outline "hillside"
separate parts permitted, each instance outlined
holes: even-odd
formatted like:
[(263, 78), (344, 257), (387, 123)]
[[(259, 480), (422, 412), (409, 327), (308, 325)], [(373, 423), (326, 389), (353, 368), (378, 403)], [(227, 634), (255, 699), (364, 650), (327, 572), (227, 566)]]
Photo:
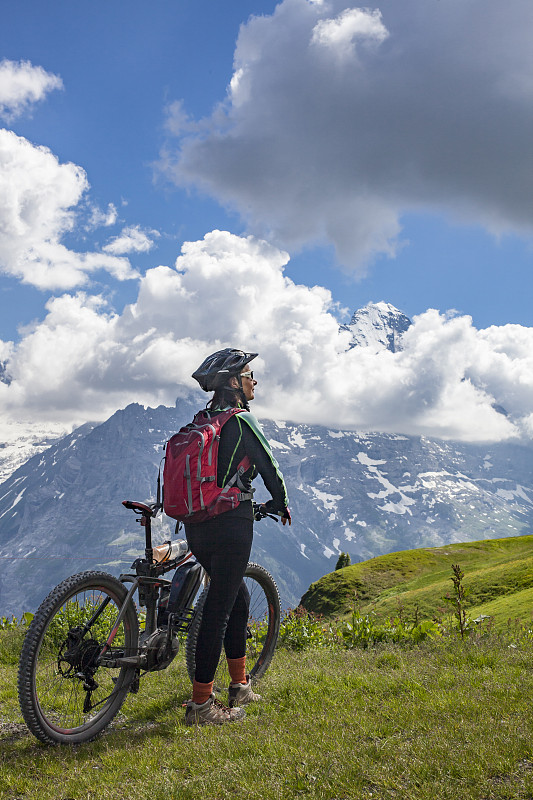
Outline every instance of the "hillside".
[(533, 535), (447, 545), (443, 547), (414, 549), (384, 555), (329, 573), (311, 585), (300, 601), (307, 610), (331, 616), (344, 614), (352, 608), (355, 599), (362, 613), (374, 611), (381, 616), (395, 616), (400, 613), (407, 619), (414, 618), (417, 613), (421, 619), (442, 616), (444, 606), (443, 597), (452, 590), (451, 575), (451, 564), (459, 564), (465, 575), (464, 584), (470, 591), (468, 599), (468, 614), (475, 618), (482, 614), (492, 616), (496, 624), (503, 624), (510, 618), (530, 619), (532, 615), (533, 589)]
[[(286, 480), (294, 525), (289, 529), (267, 519), (255, 527), (252, 559), (266, 566), (278, 582), (284, 608), (294, 607), (311, 582), (333, 569), (340, 552), (348, 552), (353, 564), (398, 551), (529, 534), (533, 531), (533, 461), (531, 444), (512, 442), (483, 443), (447, 441), (397, 433), (331, 429), (320, 425), (286, 420), (261, 420)], [(0, 475), (8, 476), (0, 486), (0, 614), (16, 616), (34, 610), (55, 584), (74, 572), (98, 567), (117, 575), (125, 571), (144, 546), (142, 531), (122, 505), (122, 499), (155, 500), (155, 484), (165, 441), (193, 416), (206, 399), (201, 391), (177, 399), (175, 407), (147, 408), (134, 402), (99, 424), (88, 423), (56, 441), (57, 431), (20, 425), (8, 440), (0, 428)], [(402, 348), (402, 338), (412, 322), (389, 303), (371, 303), (355, 312), (346, 330), (351, 334), (349, 348), (393, 354)], [(175, 526), (173, 521), (161, 515), (154, 526), (154, 542), (170, 539)], [(256, 500), (267, 500), (268, 494), (258, 479)]]
[[(288, 530), (270, 519), (256, 525), (252, 558), (265, 566), (276, 577), (284, 607), (294, 607), (309, 584), (333, 569), (341, 551), (349, 552), (352, 562), (361, 562), (393, 552), (532, 533), (533, 527), (533, 463), (531, 447), (505, 442), (488, 446), (379, 433), (331, 430), (320, 426), (265, 420), (264, 428), (287, 482), (293, 525)], [(34, 610), (52, 587), (69, 574), (96, 567), (118, 574), (127, 570), (144, 545), (142, 531), (120, 502), (125, 498), (146, 500), (155, 497), (155, 483), (165, 441), (197, 410), (198, 399), (179, 400), (174, 408), (162, 406), (153, 409), (134, 404), (114, 414), (100, 426), (86, 424), (25, 463), (0, 486), (0, 613), (17, 615)], [(153, 533), (156, 543), (171, 537), (174, 526), (172, 520), (159, 517)], [(267, 499), (266, 491), (258, 480), (257, 500)]]

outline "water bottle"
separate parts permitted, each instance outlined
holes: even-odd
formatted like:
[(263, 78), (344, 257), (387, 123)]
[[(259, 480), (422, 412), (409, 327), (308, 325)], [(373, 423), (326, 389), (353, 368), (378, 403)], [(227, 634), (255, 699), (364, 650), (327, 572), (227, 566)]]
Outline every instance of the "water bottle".
[(171, 541), (169, 540), (153, 548), (153, 560), (158, 563), (163, 563), (167, 562), (171, 559), (174, 548)]

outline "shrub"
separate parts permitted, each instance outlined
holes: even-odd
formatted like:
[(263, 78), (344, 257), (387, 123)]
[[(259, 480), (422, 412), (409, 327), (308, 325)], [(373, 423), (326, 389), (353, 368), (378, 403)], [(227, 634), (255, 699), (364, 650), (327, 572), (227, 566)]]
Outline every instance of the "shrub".
[(10, 630), (19, 628), (24, 626), (28, 626), (31, 622), (34, 616), (35, 615), (29, 612), (24, 612), (19, 621), (16, 617), (12, 616), (11, 619), (5, 616), (0, 617), (0, 630)]
[(329, 647), (335, 644), (335, 637), (331, 623), (326, 623), (321, 616), (307, 611), (300, 605), (297, 609), (288, 611), (283, 618), (280, 625), (279, 646), (291, 650), (301, 650), (309, 648), (320, 648)]
[(440, 627), (437, 623), (431, 620), (427, 620), (417, 624), (410, 624), (405, 622), (399, 617), (391, 618), (380, 622), (374, 614), (361, 615), (358, 609), (354, 607), (350, 619), (338, 622), (335, 631), (336, 636), (345, 647), (350, 648), (359, 646), (365, 648), (379, 642), (410, 642), (417, 643), (427, 638), (434, 638), (442, 635)]

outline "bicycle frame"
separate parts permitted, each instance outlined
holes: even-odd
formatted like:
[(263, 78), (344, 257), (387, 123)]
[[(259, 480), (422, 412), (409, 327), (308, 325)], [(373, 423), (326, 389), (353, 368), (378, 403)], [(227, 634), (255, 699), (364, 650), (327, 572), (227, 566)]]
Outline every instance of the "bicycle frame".
[[(197, 596), (205, 573), (198, 561), (183, 571), (169, 598), (175, 610), (165, 608), (164, 600), (172, 583), (164, 574), (183, 566), (192, 556), (185, 542), (181, 543), (175, 556), (166, 562), (154, 561), (151, 522), (161, 506), (125, 501), (124, 506), (136, 512), (145, 532), (145, 553), (132, 564), (132, 571), (117, 578), (106, 572), (90, 570), (70, 576), (56, 586), (42, 602), (26, 632), (19, 662), (18, 691), (22, 714), (30, 731), (44, 743), (77, 744), (93, 740), (103, 731), (119, 711), (128, 693), (138, 693), (142, 675), (167, 668), (184, 645), (186, 667), (190, 680), (194, 681), (198, 639), (204, 606), (209, 594), (207, 588)], [(244, 576), (250, 599), (247, 644), (248, 671), (251, 681), (259, 680), (268, 668), (276, 646), (281, 616), (279, 593), (273, 577), (260, 564), (248, 563)], [(216, 677), (217, 691), (224, 691), (231, 681), (224, 658)], [(140, 634), (135, 592), (139, 594), (139, 605), (146, 608), (145, 624)], [(260, 620), (267, 621), (259, 638), (252, 636), (252, 626)], [(254, 510), (256, 520), (267, 515), (259, 508)]]
[[(120, 575), (119, 580), (123, 583), (132, 583), (111, 631), (98, 657), (99, 664), (109, 666), (134, 666), (140, 669), (146, 666), (147, 657), (140, 652), (132, 656), (106, 657), (116, 635), (127, 612), (128, 605), (133, 602), (133, 595), (138, 591), (140, 605), (146, 607), (145, 625), (138, 642), (139, 650), (157, 630), (157, 603), (162, 586), (171, 586), (171, 581), (162, 577), (166, 573), (179, 568), (192, 557), (191, 551), (187, 550), (179, 556), (162, 563), (154, 562), (153, 555), (151, 521), (159, 509), (155, 507), (129, 501), (123, 501), (124, 506), (133, 510), (141, 516), (136, 519), (145, 530), (145, 556), (135, 560), (131, 567), (136, 569), (136, 574), (126, 573)], [(167, 628), (166, 639), (169, 646), (172, 635), (179, 632), (186, 633), (190, 626), (194, 612), (193, 606), (184, 602), (178, 610), (172, 614)], [(207, 574), (201, 566), (185, 600), (194, 598)], [(91, 625), (103, 609), (103, 604), (91, 622)]]

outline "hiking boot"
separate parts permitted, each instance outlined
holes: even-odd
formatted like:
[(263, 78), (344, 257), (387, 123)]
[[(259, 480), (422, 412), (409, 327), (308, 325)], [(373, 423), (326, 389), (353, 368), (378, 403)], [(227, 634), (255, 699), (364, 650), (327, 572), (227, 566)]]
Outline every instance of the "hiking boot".
[(241, 707), (250, 703), (260, 701), (262, 700), (262, 696), (253, 692), (249, 675), (246, 675), (247, 682), (246, 684), (238, 683), (229, 685), (228, 692), (228, 700), (230, 708), (237, 706)]
[(228, 708), (218, 701), (213, 694), (205, 703), (201, 704), (195, 703), (191, 700), (187, 702), (185, 716), (185, 725), (223, 724), (229, 722), (240, 720), (246, 715), (245, 710), (238, 707), (234, 708)]

